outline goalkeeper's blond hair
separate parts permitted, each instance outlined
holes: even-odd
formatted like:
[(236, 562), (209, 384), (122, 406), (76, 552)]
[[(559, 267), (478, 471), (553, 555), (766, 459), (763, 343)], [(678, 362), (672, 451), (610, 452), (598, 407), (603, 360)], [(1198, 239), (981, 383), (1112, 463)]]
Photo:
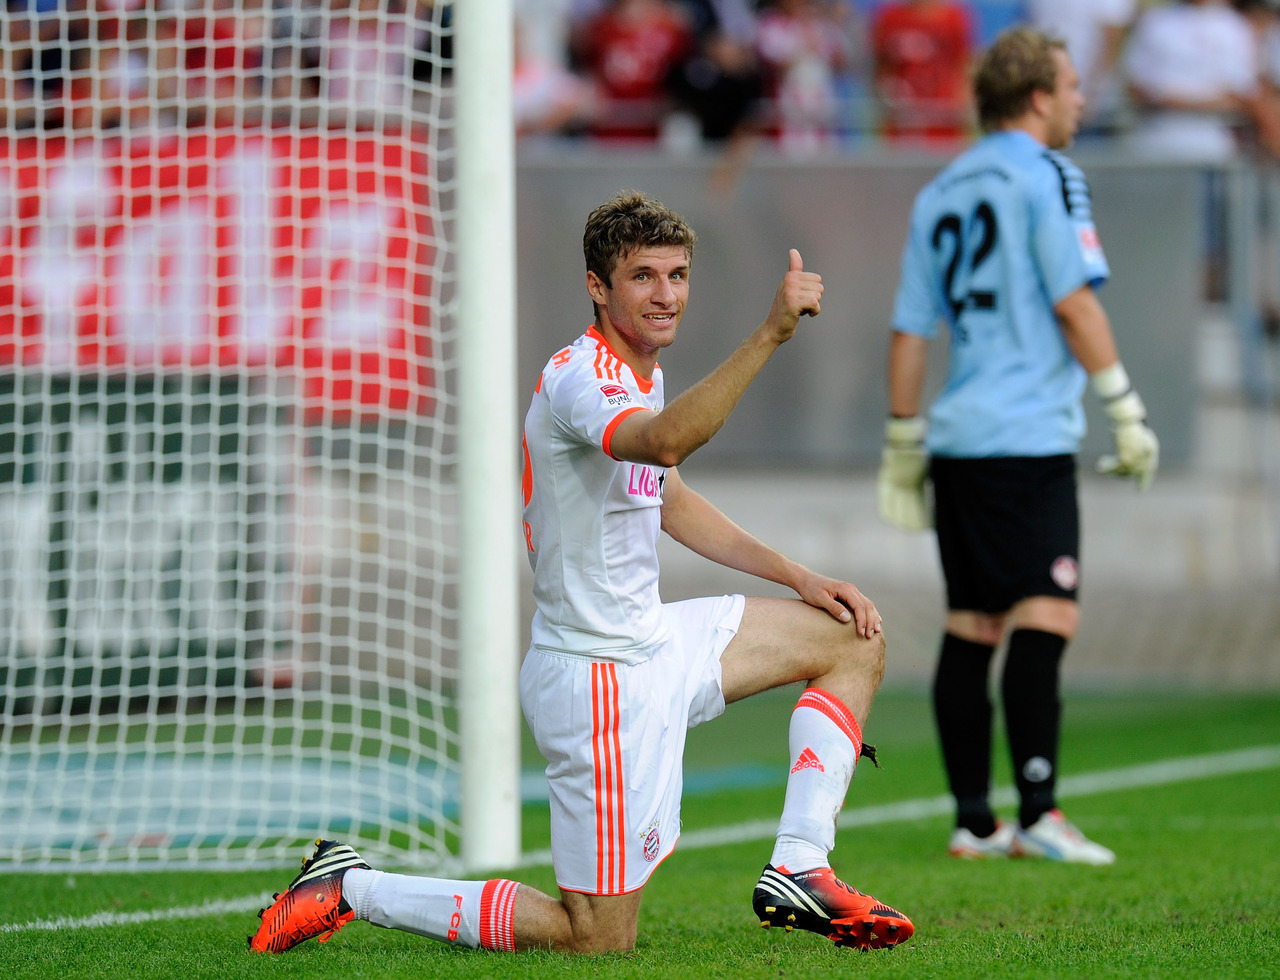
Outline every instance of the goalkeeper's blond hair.
[(982, 56), (975, 74), (973, 88), (980, 125), (985, 133), (1000, 128), (1002, 124), (1020, 118), (1030, 109), (1032, 96), (1035, 91), (1053, 93), (1057, 82), (1058, 63), (1054, 56), (1055, 51), (1067, 51), (1063, 41), (1032, 29), (1020, 27), (1006, 30), (999, 35)]

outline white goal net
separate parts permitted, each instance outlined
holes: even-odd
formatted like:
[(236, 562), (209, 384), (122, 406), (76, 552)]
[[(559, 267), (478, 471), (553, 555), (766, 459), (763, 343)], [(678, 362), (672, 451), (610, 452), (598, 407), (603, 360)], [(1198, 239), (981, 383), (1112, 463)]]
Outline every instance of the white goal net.
[(447, 864), (461, 852), (459, 687), (466, 544), (459, 537), (459, 436), (452, 4), (439, 0), (113, 0), (95, 3), (42, 3), (8, 4), (0, 46), (0, 865), (12, 870), (125, 863), (243, 865), (297, 860), (299, 841), (327, 834), (407, 866)]

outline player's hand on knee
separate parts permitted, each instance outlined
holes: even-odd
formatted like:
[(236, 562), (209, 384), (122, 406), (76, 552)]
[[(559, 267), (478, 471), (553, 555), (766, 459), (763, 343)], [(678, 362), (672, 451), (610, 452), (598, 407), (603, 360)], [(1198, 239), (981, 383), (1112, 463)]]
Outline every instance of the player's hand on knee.
[(840, 622), (852, 624), (860, 636), (870, 637), (882, 631), (882, 619), (873, 602), (860, 592), (856, 585), (807, 572), (807, 577), (795, 586), (797, 592), (806, 603), (826, 611)]
[(927, 498), (927, 483), (928, 461), (924, 446), (925, 424), (924, 419), (913, 418), (891, 418), (887, 421), (881, 466), (877, 478), (877, 501), (879, 514), (885, 522), (908, 531), (918, 531), (930, 528), (933, 523)]

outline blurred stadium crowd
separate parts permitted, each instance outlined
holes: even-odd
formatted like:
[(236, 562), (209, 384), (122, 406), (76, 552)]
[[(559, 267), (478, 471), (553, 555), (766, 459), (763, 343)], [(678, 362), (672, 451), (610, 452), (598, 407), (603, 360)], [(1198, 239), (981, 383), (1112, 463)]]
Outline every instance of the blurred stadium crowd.
[[(1246, 146), (1274, 155), (1280, 139), (1280, 0), (571, 0), (516, 0), (514, 103), (521, 138), (658, 145), (674, 151), (747, 138), (770, 140), (793, 156), (879, 143), (949, 149), (974, 133), (966, 76), (978, 52), (1005, 26), (1029, 22), (1066, 40), (1090, 102), (1085, 136), (1126, 139), (1136, 152), (1221, 161)], [(0, 42), (0, 129), (50, 131), (220, 126), (391, 127), (447, 86), (451, 0), (7, 0)]]

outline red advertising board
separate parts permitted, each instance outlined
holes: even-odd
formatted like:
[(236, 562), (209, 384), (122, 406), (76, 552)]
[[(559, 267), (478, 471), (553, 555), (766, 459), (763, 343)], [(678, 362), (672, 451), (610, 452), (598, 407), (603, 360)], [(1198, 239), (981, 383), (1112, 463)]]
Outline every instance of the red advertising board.
[(0, 365), (58, 372), (134, 370), (283, 371), (302, 379), (301, 392), (308, 409), (338, 412), (422, 412), (430, 404), (429, 341), (430, 272), (435, 253), (427, 207), (426, 157), (405, 138), (378, 135), (254, 134), (213, 132), (124, 140), (27, 137), (0, 142)]

